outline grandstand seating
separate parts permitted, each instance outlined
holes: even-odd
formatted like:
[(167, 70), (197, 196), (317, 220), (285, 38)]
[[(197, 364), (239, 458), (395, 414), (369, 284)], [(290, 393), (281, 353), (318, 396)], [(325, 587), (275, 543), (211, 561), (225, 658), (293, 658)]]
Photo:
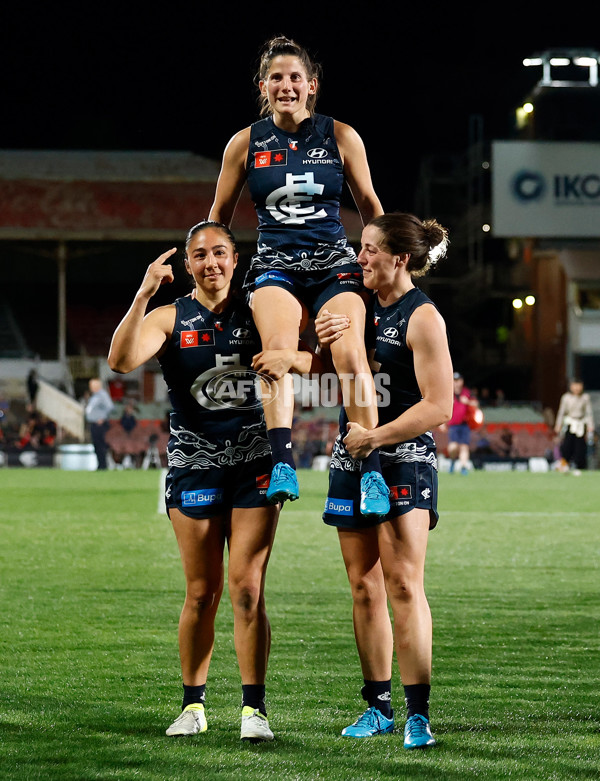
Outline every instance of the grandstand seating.
[[(509, 457), (517, 458), (544, 457), (553, 449), (553, 431), (544, 423), (487, 423), (483, 429), (473, 432), (472, 437), (471, 450), (472, 454), (476, 449), (478, 440), (484, 435), (493, 450), (499, 452), (504, 444), (502, 437), (507, 428), (512, 436), (512, 448)], [(440, 453), (447, 454), (448, 436), (447, 431), (436, 429), (432, 432)]]
[(139, 467), (142, 463), (144, 456), (153, 442), (160, 452), (162, 465), (166, 467), (166, 450), (169, 434), (164, 428), (160, 420), (140, 419), (134, 429), (130, 432), (125, 431), (118, 420), (112, 419), (110, 423), (110, 428), (106, 436), (106, 440), (116, 463), (121, 463), (126, 456), (130, 457), (134, 465)]

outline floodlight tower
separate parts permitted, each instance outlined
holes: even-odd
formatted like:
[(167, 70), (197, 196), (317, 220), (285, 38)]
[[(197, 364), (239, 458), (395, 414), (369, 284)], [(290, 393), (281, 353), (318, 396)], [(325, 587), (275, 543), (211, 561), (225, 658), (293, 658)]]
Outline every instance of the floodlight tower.
[(541, 78), (516, 110), (516, 131), (521, 137), (533, 140), (595, 141), (600, 139), (600, 124), (598, 118), (600, 107), (599, 71), (600, 54), (597, 50), (577, 48), (561, 48), (547, 50), (524, 59), (522, 64), (528, 68), (541, 68)]
[[(600, 232), (597, 226), (597, 207), (600, 203), (600, 190), (580, 193), (577, 188), (581, 182), (597, 183), (600, 154), (600, 115), (599, 50), (585, 48), (559, 48), (543, 51), (523, 60), (524, 68), (541, 70), (540, 78), (516, 110), (516, 136), (531, 145), (530, 168), (543, 171), (545, 181), (553, 183), (543, 204), (547, 214), (544, 221), (533, 229), (530, 237), (523, 239), (523, 233), (516, 234), (523, 242), (523, 268), (529, 266), (531, 284), (536, 296), (535, 342), (533, 375), (536, 397), (549, 399), (555, 407), (562, 392), (566, 376), (580, 375), (595, 399), (595, 406), (600, 411)], [(561, 198), (561, 182), (573, 185), (574, 195), (569, 199)], [(553, 148), (556, 162), (544, 157), (544, 149)], [(563, 220), (560, 230), (553, 219), (559, 216)], [(560, 142), (551, 146), (547, 142)]]

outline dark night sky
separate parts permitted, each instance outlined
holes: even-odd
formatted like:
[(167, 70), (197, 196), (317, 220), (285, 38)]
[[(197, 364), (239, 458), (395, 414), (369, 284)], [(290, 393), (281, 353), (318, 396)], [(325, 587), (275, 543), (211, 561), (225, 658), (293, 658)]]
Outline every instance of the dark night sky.
[(74, 11), (60, 5), (23, 2), (3, 11), (0, 26), (0, 149), (79, 149), (190, 150), (218, 160), (230, 135), (257, 119), (256, 92), (252, 83), (259, 49), (268, 36), (283, 33), (305, 45), (323, 65), (324, 76), (318, 110), (354, 126), (365, 142), (376, 189), (386, 210), (411, 208), (415, 180), (421, 156), (430, 152), (461, 151), (467, 146), (470, 114), (481, 115), (486, 138), (509, 138), (513, 110), (539, 78), (538, 71), (522, 67), (522, 58), (547, 48), (595, 46), (585, 20), (566, 20), (564, 10), (553, 19), (523, 13), (523, 4), (506, 4), (472, 14), (445, 3), (439, 12), (429, 3), (422, 10), (390, 11), (390, 4), (370, 3), (357, 14), (345, 6), (291, 3), (282, 12), (280, 4), (247, 4), (242, 12), (230, 3), (214, 4), (212, 11), (203, 4), (164, 3), (155, 10), (143, 3), (83, 3)]

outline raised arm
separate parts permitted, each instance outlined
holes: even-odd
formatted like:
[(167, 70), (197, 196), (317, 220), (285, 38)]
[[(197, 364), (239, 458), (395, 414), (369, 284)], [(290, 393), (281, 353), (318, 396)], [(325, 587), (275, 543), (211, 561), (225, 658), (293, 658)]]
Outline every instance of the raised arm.
[(137, 368), (154, 356), (160, 353), (172, 333), (175, 317), (175, 309), (174, 305), (160, 307), (145, 315), (149, 301), (162, 284), (169, 283), (174, 279), (171, 265), (167, 261), (177, 250), (173, 248), (162, 255), (149, 265), (141, 285), (130, 308), (113, 335), (108, 356), (108, 363), (111, 369), (118, 373), (127, 373)]
[(343, 160), (345, 177), (364, 225), (377, 216), (383, 214), (383, 208), (376, 194), (373, 186), (365, 149), (362, 139), (352, 127), (341, 122), (335, 121), (335, 137)]
[(221, 169), (217, 183), (214, 201), (210, 210), (209, 219), (229, 226), (232, 220), (236, 206), (246, 178), (246, 161), (250, 136), (250, 128), (246, 128), (234, 135), (225, 148)]

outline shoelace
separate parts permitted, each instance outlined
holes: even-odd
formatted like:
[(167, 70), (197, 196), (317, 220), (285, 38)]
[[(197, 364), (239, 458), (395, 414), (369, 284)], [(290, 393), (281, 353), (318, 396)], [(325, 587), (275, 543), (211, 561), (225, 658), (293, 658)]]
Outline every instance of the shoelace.
[(379, 479), (378, 473), (373, 473), (368, 475), (365, 481), (366, 484), (365, 489), (365, 494), (370, 498), (376, 498), (383, 493), (385, 496), (389, 492), (386, 485), (385, 487), (380, 484), (384, 481)]
[(276, 483), (284, 481), (286, 478), (285, 469), (285, 465), (275, 465), (274, 472), (272, 476), (272, 480)]
[(370, 707), (355, 722), (356, 726), (365, 726), (370, 727), (375, 720), (378, 727), (380, 726), (379, 718), (375, 713), (375, 707)]
[(417, 714), (410, 719), (408, 723), (408, 732), (410, 737), (421, 737), (427, 734), (427, 728), (428, 722), (421, 716)]

